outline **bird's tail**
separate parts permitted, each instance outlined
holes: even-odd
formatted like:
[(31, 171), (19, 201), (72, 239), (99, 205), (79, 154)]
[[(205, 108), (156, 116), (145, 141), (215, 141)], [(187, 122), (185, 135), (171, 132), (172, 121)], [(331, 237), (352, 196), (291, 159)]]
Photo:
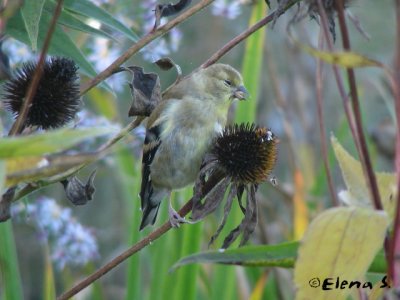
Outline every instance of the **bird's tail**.
[(160, 204), (162, 200), (169, 193), (164, 189), (154, 189), (152, 186), (151, 189), (148, 193), (141, 194), (142, 200), (141, 198), (142, 206), (142, 220), (140, 226), (140, 230), (141, 230), (151, 223), (152, 226), (155, 222), (158, 212)]

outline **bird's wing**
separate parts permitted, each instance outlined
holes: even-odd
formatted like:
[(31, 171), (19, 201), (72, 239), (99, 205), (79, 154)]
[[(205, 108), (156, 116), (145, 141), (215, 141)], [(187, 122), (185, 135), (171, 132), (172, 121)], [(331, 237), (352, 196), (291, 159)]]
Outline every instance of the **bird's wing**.
[(160, 137), (161, 125), (157, 125), (147, 129), (146, 135), (143, 148), (142, 167), (142, 180), (140, 194), (142, 211), (144, 211), (148, 205), (154, 190), (152, 185), (151, 178), (150, 170), (151, 164), (158, 149), (161, 143)]

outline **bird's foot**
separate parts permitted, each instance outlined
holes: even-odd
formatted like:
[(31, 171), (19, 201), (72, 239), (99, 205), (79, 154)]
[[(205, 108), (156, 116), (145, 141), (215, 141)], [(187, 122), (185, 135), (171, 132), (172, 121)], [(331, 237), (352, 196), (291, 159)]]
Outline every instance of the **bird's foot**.
[(173, 228), (177, 228), (180, 227), (180, 224), (185, 223), (193, 224), (194, 222), (189, 221), (185, 219), (186, 218), (180, 216), (178, 212), (176, 212), (174, 208), (171, 207), (173, 206), (169, 206), (169, 220)]

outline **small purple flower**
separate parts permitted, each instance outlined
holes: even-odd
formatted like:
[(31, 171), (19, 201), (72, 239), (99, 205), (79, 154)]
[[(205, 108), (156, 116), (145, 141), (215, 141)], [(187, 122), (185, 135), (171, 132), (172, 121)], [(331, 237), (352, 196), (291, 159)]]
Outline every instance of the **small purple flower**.
[(148, 61), (153, 62), (158, 60), (161, 58), (165, 57), (170, 54), (170, 51), (167, 43), (165, 39), (158, 39), (153, 41), (141, 50), (144, 59)]
[[(182, 38), (182, 33), (179, 29), (175, 28), (166, 34), (166, 36), (155, 40), (141, 50), (144, 59), (148, 61), (153, 62), (161, 58), (168, 56), (170, 53), (175, 52), (179, 49), (180, 42)], [(153, 29), (155, 22), (155, 17), (154, 10), (157, 4), (157, 1), (152, 0), (150, 1), (146, 1), (141, 5), (144, 12), (142, 16), (142, 30), (145, 34), (149, 32)], [(160, 26), (161, 26), (167, 23), (167, 18), (161, 18), (160, 22)]]
[(28, 216), (27, 220), (37, 228), (42, 241), (49, 243), (50, 253), (51, 257), (57, 268), (61, 271), (66, 265), (83, 266), (89, 262), (99, 258), (97, 242), (92, 230), (87, 228), (82, 225), (73, 217), (70, 209), (59, 206), (54, 199), (42, 197), (36, 203), (26, 205), (25, 207), (21, 204), (14, 205), (12, 209), (12, 215), (14, 219), (20, 220), (23, 215)]
[[(94, 64), (94, 68), (99, 72), (102, 71), (112, 64), (121, 54), (120, 49), (113, 44), (110, 40), (100, 37), (96, 37), (91, 45), (91, 53), (87, 58)], [(107, 79), (106, 81), (114, 90), (118, 92), (123, 90), (124, 85), (124, 81), (121, 74), (115, 74)]]
[(241, 14), (241, 7), (239, 1), (238, 1), (217, 0), (212, 4), (212, 13), (217, 16), (222, 16), (228, 19), (234, 19)]
[(3, 49), (5, 53), (8, 57), (9, 58), (10, 66), (12, 69), (21, 64), (35, 59), (35, 55), (32, 52), (28, 46), (22, 43), (17, 40), (11, 38), (7, 38), (3, 43)]
[(55, 263), (57, 268), (61, 270), (67, 265), (74, 265), (76, 266), (85, 265), (89, 262), (99, 258), (97, 242), (96, 241), (92, 231), (84, 227), (75, 220), (71, 221), (65, 229), (64, 234), (54, 241), (53, 250), (51, 255), (52, 259)]

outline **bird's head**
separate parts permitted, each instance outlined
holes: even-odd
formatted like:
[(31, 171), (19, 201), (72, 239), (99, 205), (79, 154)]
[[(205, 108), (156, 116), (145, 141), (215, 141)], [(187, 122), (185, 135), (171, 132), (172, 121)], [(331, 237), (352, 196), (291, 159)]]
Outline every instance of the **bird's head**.
[(214, 64), (205, 69), (200, 71), (203, 78), (208, 91), (207, 92), (211, 94), (215, 97), (224, 101), (229, 100), (237, 99), (241, 100), (245, 100), (248, 96), (248, 92), (244, 86), (242, 77), (239, 72), (232, 67), (228, 65), (224, 64)]

